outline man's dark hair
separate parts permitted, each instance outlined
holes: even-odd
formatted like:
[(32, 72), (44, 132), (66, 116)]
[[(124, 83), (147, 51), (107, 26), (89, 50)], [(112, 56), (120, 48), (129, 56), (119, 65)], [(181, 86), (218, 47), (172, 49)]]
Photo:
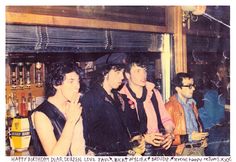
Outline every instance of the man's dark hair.
[(125, 68), (123, 64), (105, 64), (105, 65), (98, 67), (94, 73), (92, 74), (92, 78), (90, 84), (90, 86), (93, 86), (99, 84), (100, 86), (103, 82), (106, 74), (109, 73), (110, 69), (111, 70), (119, 71)]
[(128, 54), (126, 60), (126, 66), (125, 71), (129, 73), (130, 73), (131, 67), (135, 64), (140, 67), (145, 68), (147, 68), (148, 64), (148, 58), (145, 54), (141, 53), (134, 53), (132, 54)]
[(54, 96), (56, 92), (56, 89), (53, 87), (56, 86), (61, 85), (65, 78), (65, 75), (71, 72), (76, 72), (80, 77), (81, 70), (78, 64), (71, 62), (69, 63), (57, 62), (55, 63), (47, 64), (46, 66), (47, 74), (45, 80), (45, 97), (47, 98), (51, 96)]
[(189, 78), (190, 79), (194, 77), (189, 73), (180, 72), (182, 73), (177, 73), (175, 77), (172, 82), (172, 86), (174, 86), (171, 88), (175, 89), (177, 87), (181, 87), (183, 84), (183, 79), (185, 78)]

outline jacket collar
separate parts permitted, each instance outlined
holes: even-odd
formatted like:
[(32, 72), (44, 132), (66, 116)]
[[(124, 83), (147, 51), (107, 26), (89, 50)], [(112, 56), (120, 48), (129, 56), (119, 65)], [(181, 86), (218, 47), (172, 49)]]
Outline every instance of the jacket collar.
[[(147, 90), (147, 96), (146, 100), (149, 96), (151, 99), (152, 94), (152, 90), (155, 88), (155, 84), (154, 84), (150, 82), (146, 82), (146, 85), (145, 86)], [(127, 97), (133, 100), (135, 100), (131, 95), (127, 87), (127, 83), (128, 84), (127, 82), (121, 89), (119, 92), (120, 94), (124, 94), (128, 96)]]
[[(169, 100), (171, 102), (173, 102), (181, 104), (181, 103), (178, 98), (178, 94), (174, 94), (176, 95), (171, 96)], [(194, 104), (195, 106), (196, 102), (194, 99), (189, 99), (187, 103), (190, 104)]]

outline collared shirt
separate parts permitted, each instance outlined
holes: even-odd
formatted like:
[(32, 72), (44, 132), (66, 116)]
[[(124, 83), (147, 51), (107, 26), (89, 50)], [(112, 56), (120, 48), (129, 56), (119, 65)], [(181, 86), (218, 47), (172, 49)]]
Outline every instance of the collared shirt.
[(198, 133), (198, 127), (195, 115), (194, 114), (192, 106), (193, 102), (195, 105), (195, 101), (193, 99), (189, 99), (188, 98), (187, 103), (185, 103), (181, 100), (179, 96), (178, 95), (176, 96), (178, 100), (182, 106), (184, 110), (185, 115), (185, 119), (186, 123), (187, 134), (192, 134), (193, 131), (197, 131)]

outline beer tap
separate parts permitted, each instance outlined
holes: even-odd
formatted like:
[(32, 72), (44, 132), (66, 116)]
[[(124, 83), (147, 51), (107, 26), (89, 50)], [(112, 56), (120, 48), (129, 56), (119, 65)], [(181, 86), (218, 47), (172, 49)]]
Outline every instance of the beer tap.
[(42, 63), (38, 62), (37, 61), (35, 66), (36, 72), (35, 79), (36, 87), (41, 87), (42, 85), (42, 76), (41, 71), (42, 67)]
[(23, 62), (19, 62), (17, 65), (19, 70), (19, 87), (23, 89), (24, 85), (23, 76), (23, 64), (24, 66)]

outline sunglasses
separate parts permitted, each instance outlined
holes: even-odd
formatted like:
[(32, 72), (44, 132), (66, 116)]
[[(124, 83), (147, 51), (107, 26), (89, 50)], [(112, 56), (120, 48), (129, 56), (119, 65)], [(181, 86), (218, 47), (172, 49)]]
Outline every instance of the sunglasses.
[(187, 88), (192, 89), (194, 87), (195, 89), (196, 85), (195, 84), (192, 84), (188, 85), (183, 85), (180, 87), (189, 87)]

